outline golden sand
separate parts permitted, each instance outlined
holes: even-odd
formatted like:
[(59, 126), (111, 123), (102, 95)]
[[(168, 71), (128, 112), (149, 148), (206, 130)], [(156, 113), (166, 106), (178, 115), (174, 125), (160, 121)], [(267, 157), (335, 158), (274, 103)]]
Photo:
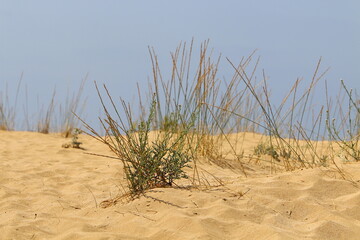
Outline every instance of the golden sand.
[[(194, 188), (161, 188), (151, 190), (137, 199), (103, 208), (101, 202), (114, 198), (122, 192), (125, 182), (120, 161), (84, 154), (86, 152), (111, 155), (106, 146), (87, 136), (79, 136), (85, 150), (60, 147), (69, 140), (57, 134), (45, 134), (26, 132), (14, 132), (0, 131), (0, 239), (119, 239), (283, 239), (360, 239), (360, 189), (352, 182), (339, 179), (327, 169), (306, 169), (275, 174), (251, 174), (247, 179), (238, 171), (219, 167), (213, 164), (202, 163), (200, 167), (223, 180), (224, 186), (215, 186), (201, 191)], [(342, 166), (351, 174), (354, 181), (360, 183), (360, 164), (355, 163)]]

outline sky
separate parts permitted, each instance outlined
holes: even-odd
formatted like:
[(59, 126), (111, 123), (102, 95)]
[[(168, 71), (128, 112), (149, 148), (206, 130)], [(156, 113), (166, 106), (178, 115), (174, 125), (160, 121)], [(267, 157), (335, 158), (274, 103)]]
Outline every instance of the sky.
[[(49, 102), (55, 87), (58, 100), (64, 99), (68, 91), (76, 91), (86, 74), (88, 78), (83, 96), (87, 98), (86, 116), (93, 118), (100, 110), (93, 82), (104, 83), (111, 89), (112, 94), (129, 100), (136, 95), (136, 83), (144, 86), (151, 75), (151, 64), (148, 51), (148, 46), (154, 47), (159, 57), (163, 72), (170, 68), (170, 51), (174, 51), (180, 42), (194, 40), (195, 52), (204, 40), (210, 39), (209, 46), (214, 49), (214, 53), (223, 55), (219, 78), (228, 76), (231, 69), (225, 58), (237, 63), (245, 56), (257, 49), (257, 56), (261, 56), (260, 67), (266, 71), (273, 94), (281, 98), (298, 77), (310, 80), (318, 59), (322, 57), (322, 70), (331, 67), (325, 78), (331, 91), (338, 90), (340, 78), (351, 88), (360, 89), (360, 60), (360, 0), (305, 0), (301, 1), (283, 0), (253, 0), (249, 1), (237, 0), (184, 0), (180, 1), (158, 0), (147, 1), (97, 0), (31, 0), (0, 0), (0, 93), (7, 93), (12, 100), (21, 75), (24, 74), (18, 102), (30, 102), (30, 111), (37, 111), (42, 104)], [(28, 96), (24, 97), (26, 87)], [(19, 107), (20, 116), (23, 110)]]

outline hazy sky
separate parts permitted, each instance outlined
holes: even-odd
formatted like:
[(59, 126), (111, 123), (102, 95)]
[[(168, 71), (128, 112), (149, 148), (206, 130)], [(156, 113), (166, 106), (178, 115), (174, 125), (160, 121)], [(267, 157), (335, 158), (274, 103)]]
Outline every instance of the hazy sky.
[[(222, 53), (224, 66), (228, 57), (236, 63), (255, 49), (262, 59), (260, 66), (265, 69), (270, 79), (269, 84), (276, 94), (289, 87), (297, 77), (310, 78), (319, 57), (323, 57), (323, 68), (332, 67), (326, 78), (333, 89), (339, 87), (339, 79), (343, 78), (350, 87), (360, 89), (360, 0), (305, 0), (301, 1), (283, 0), (223, 0), (184, 0), (180, 1), (160, 0), (144, 1), (96, 0), (31, 0), (0, 0), (0, 92), (4, 92), (6, 81), (11, 91), (15, 90), (20, 74), (24, 72), (23, 84), (28, 87), (29, 101), (39, 95), (40, 101), (49, 101), (52, 89), (56, 86), (60, 98), (67, 89), (76, 90), (82, 78), (89, 72), (89, 80), (85, 94), (92, 109), (97, 100), (94, 94), (93, 80), (107, 84), (115, 95), (129, 98), (135, 94), (135, 82), (145, 83), (151, 72), (148, 50), (149, 45), (155, 48), (163, 64), (164, 72), (169, 65), (169, 52), (175, 49), (180, 41), (189, 41), (194, 37), (196, 51), (203, 40), (210, 39), (210, 47), (214, 48), (216, 53)], [(226, 75), (231, 68), (224, 67), (219, 76)]]

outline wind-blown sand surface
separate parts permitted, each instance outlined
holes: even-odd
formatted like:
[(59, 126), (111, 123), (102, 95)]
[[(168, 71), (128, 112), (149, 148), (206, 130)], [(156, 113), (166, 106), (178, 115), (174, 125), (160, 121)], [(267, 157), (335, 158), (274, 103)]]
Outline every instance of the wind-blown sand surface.
[[(223, 180), (224, 186), (215, 186), (201, 191), (194, 188), (173, 188), (153, 189), (134, 201), (120, 203), (104, 208), (100, 206), (101, 202), (116, 197), (122, 190), (121, 184), (125, 183), (120, 162), (116, 160), (84, 154), (86, 152), (111, 155), (106, 146), (87, 136), (79, 136), (85, 150), (61, 148), (61, 144), (71, 141), (56, 134), (49, 135), (27, 132), (12, 132), (0, 131), (0, 239), (195, 239), (360, 239), (360, 189), (354, 183), (340, 179), (337, 175), (326, 169), (307, 169), (275, 174), (260, 174), (257, 169), (249, 170), (250, 176), (246, 179), (240, 172), (203, 163), (199, 166)], [(360, 183), (360, 164), (348, 164), (343, 167), (351, 174), (354, 181)]]

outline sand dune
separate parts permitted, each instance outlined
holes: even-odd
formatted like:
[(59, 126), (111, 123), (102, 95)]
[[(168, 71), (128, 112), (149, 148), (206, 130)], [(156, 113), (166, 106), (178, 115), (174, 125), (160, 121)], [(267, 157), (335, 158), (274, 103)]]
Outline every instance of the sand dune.
[[(334, 173), (326, 169), (307, 169), (275, 174), (253, 174), (247, 178), (232, 170), (204, 163), (200, 166), (223, 180), (224, 184), (201, 190), (189, 187), (153, 189), (134, 201), (123, 202), (103, 208), (101, 202), (115, 198), (122, 190), (121, 184), (125, 183), (122, 173), (121, 164), (116, 160), (83, 154), (89, 152), (101, 154), (111, 154), (107, 147), (86, 136), (80, 136), (85, 150), (62, 148), (61, 145), (69, 141), (56, 134), (45, 135), (37, 133), (0, 131), (0, 239), (360, 239), (360, 188), (353, 182), (342, 180)], [(343, 165), (355, 182), (360, 182), (360, 164)]]

